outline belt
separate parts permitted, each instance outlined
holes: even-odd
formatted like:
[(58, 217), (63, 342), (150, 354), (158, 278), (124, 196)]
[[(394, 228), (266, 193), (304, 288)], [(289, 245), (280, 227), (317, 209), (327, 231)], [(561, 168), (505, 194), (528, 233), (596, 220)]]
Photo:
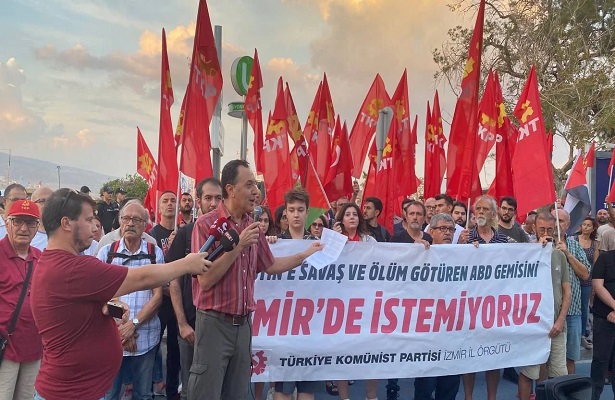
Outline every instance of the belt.
[(222, 321), (230, 323), (234, 326), (239, 326), (245, 324), (250, 316), (251, 315), (235, 315), (217, 311), (213, 310), (198, 310), (205, 314), (214, 317)]

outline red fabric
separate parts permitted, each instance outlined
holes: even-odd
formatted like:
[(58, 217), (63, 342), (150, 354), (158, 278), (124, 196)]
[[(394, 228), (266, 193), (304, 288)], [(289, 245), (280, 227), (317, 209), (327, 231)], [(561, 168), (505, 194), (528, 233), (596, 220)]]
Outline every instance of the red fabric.
[(443, 131), (438, 92), (436, 91), (434, 98), (434, 105), (433, 112), (430, 112), (428, 102), (427, 109), (427, 120), (425, 136), (425, 143), (424, 194), (425, 199), (432, 197), (442, 192), (441, 188), (446, 166), (446, 157), (444, 147), (446, 140)]
[(286, 108), (288, 116), (288, 128), (291, 139), (293, 140), (294, 146), (291, 152), (290, 162), (293, 181), (301, 180), (302, 184), (305, 184), (305, 176), (307, 172), (308, 150), (307, 143), (301, 127), (290, 89), (287, 82), (284, 93)]
[[(158, 168), (156, 163), (154, 160), (151, 152), (141, 133), (139, 128), (137, 126), (137, 173), (143, 177), (148, 182), (148, 191), (144, 200), (144, 205), (151, 214), (155, 214), (156, 206), (156, 193), (158, 173)], [(178, 189), (176, 187), (171, 190), (174, 192)]]
[[(30, 246), (25, 260), (19, 257), (15, 252), (7, 236), (0, 240), (0, 267), (2, 271), (2, 280), (0, 280), (0, 332), (4, 338), (8, 337), (8, 330), (10, 321), (18, 302), (26, 275), (28, 262), (33, 261), (33, 269), (35, 271), (42, 252), (36, 248)], [(16, 362), (32, 362), (42, 359), (42, 345), (31, 309), (31, 289), (28, 289), (16, 323), (14, 333), (10, 338), (4, 354), (6, 359)]]
[(305, 136), (309, 144), (309, 153), (319, 178), (324, 183), (331, 163), (331, 143), (330, 138), (333, 132), (335, 123), (335, 114), (327, 80), (326, 73), (317, 95), (318, 99), (313, 106), (304, 131)]
[(415, 158), (415, 147), (417, 143), (417, 137), (416, 132), (417, 122), (415, 118), (413, 130), (410, 124), (410, 107), (408, 95), (407, 75), (407, 71), (405, 70), (396, 89), (391, 99), (391, 105), (394, 111), (392, 122), (395, 125), (394, 130), (399, 148), (399, 156), (394, 159), (394, 168), (395, 174), (394, 181), (397, 183), (393, 186), (394, 192), (394, 197), (397, 198), (401, 196), (406, 197), (416, 193), (419, 185), (415, 170), (416, 159)]
[(280, 77), (278, 83), (278, 90), (273, 113), (269, 117), (267, 129), (265, 136), (262, 140), (263, 145), (262, 152), (262, 172), (264, 179), (269, 207), (274, 210), (279, 206), (284, 204), (284, 194), (293, 187), (293, 183), (290, 165), (290, 161), (288, 137), (288, 124), (286, 107), (284, 101), (283, 79)]
[(127, 276), (128, 271), (126, 267), (108, 264), (90, 256), (80, 256), (61, 250), (47, 250), (43, 252), (33, 277), (31, 297), (32, 312), (41, 335), (44, 349), (43, 357), (35, 385), (37, 392), (47, 400), (71, 399), (77, 397), (84, 400), (98, 400), (108, 391), (119, 370), (122, 359), (122, 347), (116, 324), (113, 318), (102, 314), (102, 306), (114, 296)]
[(475, 153), (476, 161), (476, 168), (477, 174), (483, 167), (486, 159), (496, 142), (498, 124), (504, 124), (498, 120), (499, 113), (498, 104), (496, 100), (496, 81), (493, 73), (490, 69), (484, 93), (479, 105), (478, 116), (478, 128)]
[(554, 149), (553, 142), (553, 134), (551, 130), (549, 130), (549, 131), (547, 134), (547, 143), (546, 148), (548, 152), (548, 156), (551, 160), (553, 153), (553, 147)]
[(584, 163), (579, 160), (580, 154), (575, 161), (571, 170), (564, 189), (568, 190), (580, 186), (587, 185), (586, 170)]
[(179, 116), (174, 138), (176, 150), (177, 152), (177, 149), (181, 143), (181, 138), (183, 134), (184, 128), (184, 121), (187, 96), (187, 93), (185, 93), (182, 102)]
[(173, 127), (171, 119), (170, 108), (174, 101), (167, 51), (165, 30), (163, 28), (162, 35), (162, 50), (161, 83), (160, 115), (159, 136), (158, 161), (157, 189), (160, 194), (166, 191), (177, 191), (178, 182), (179, 176), (178, 172), (177, 155), (175, 144)]
[(260, 89), (263, 87), (260, 65), (256, 48), (255, 50), (249, 85), (246, 96), (244, 107), (247, 119), (254, 132), (254, 150), (255, 168), (258, 173), (263, 173), (263, 162), (262, 157), (263, 141), (262, 143), (263, 135), (262, 112)]
[(592, 143), (585, 157), (584, 161), (584, 165), (586, 169), (589, 168), (593, 168), (595, 164), (595, 142), (592, 142)]
[[(317, 208), (325, 210), (330, 209), (330, 202), (324, 191), (324, 189), (321, 185), (321, 182), (316, 173), (315, 168), (310, 158), (308, 157), (307, 171), (305, 175), (305, 182), (304, 187), (307, 192), (310, 196), (310, 208)], [(336, 199), (330, 199), (333, 200), (338, 200)]]
[[(496, 134), (501, 139), (496, 144), (496, 174), (491, 186), (487, 194), (493, 197), (499, 202), (502, 197), (508, 196), (515, 197), (513, 183), (511, 162), (518, 136), (518, 132), (506, 114), (506, 110), (504, 106), (504, 102), (498, 77), (496, 72), (494, 78), (496, 85), (496, 101), (499, 109), (497, 129)], [(500, 127), (500, 120), (503, 122)]]
[(547, 143), (544, 122), (541, 109), (540, 98), (535, 68), (532, 66), (527, 82), (514, 111), (514, 115), (520, 122), (519, 134), (512, 161), (512, 167), (514, 191), (517, 197), (518, 205), (517, 213), (523, 215), (534, 209), (555, 202), (555, 191), (551, 161), (547, 154)]
[(612, 155), (608, 168), (607, 173), (610, 178), (613, 168), (615, 165), (615, 149), (613, 150), (612, 151)]
[[(235, 315), (246, 315), (255, 309), (254, 298), (254, 285), (256, 274), (264, 271), (272, 265), (275, 260), (263, 232), (261, 232), (257, 243), (242, 250), (241, 254), (237, 257), (223, 277), (210, 289), (205, 292), (200, 286), (197, 279), (192, 279), (193, 303), (199, 310), (213, 310)], [(198, 218), (193, 229), (191, 246), (194, 253), (205, 243), (209, 235), (209, 229), (215, 220), (221, 217), (225, 217), (232, 228), (239, 234), (252, 223), (253, 219), (246, 214), (243, 215), (239, 225), (234, 222), (223, 201), (216, 209)]]
[(449, 135), (447, 177), (447, 188), (446, 193), (460, 201), (467, 202), (468, 198), (478, 193), (480, 186), (476, 187), (478, 173), (476, 169), (475, 156), (477, 117), (481, 59), (483, 40), (483, 29), (485, 1), (481, 0), (473, 34), (470, 44), (468, 58), (461, 84), (461, 93), (457, 101)]
[(363, 170), (363, 166), (368, 153), (369, 146), (376, 131), (376, 127), (379, 116), (379, 110), (390, 104), (390, 100), (385, 88), (385, 84), (379, 74), (377, 74), (365, 98), (350, 132), (350, 146), (354, 161), (353, 176), (360, 179)]
[(336, 122), (332, 143), (332, 161), (324, 185), (325, 191), (329, 199), (338, 199), (344, 196), (351, 197), (353, 192), (352, 185), (352, 176), (353, 162), (349, 144), (348, 135), (346, 124), (342, 125), (338, 115)]
[(211, 160), (211, 147), (209, 127), (218, 98), (222, 89), (223, 81), (213, 35), (212, 27), (208, 12), (206, 0), (200, 0), (189, 79), (184, 119), (184, 130), (181, 136), (182, 140), (180, 170), (186, 175), (194, 178), (196, 182), (213, 175)]

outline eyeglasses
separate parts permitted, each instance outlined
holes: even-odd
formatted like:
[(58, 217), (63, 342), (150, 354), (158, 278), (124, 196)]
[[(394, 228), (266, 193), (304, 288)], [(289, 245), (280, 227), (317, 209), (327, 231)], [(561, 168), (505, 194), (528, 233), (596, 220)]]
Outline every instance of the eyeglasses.
[(456, 229), (453, 227), (439, 226), (441, 227), (436, 227), (432, 229), (437, 230), (438, 230), (442, 233), (446, 233), (446, 232), (450, 233), (454, 233)]
[(281, 220), (287, 220), (288, 219), (286, 215), (282, 215)]
[(28, 229), (33, 229), (38, 227), (39, 223), (39, 221), (35, 220), (28, 220), (21, 218), (8, 218), (12, 223), (15, 227), (21, 228), (25, 223)]
[(37, 204), (45, 204), (46, 200), (45, 198), (40, 198), (42, 199), (38, 199), (34, 201)]
[(321, 223), (317, 223), (315, 222), (310, 225), (314, 228), (323, 228), (324, 226), (325, 225)]
[(19, 197), (21, 198), (12, 197), (14, 198), (6, 198), (5, 200), (12, 202), (14, 202), (22, 200), (26, 200), (25, 196), (24, 198)]
[(511, 207), (502, 206), (500, 207), (502, 211), (508, 213), (508, 212), (513, 213), (515, 212), (515, 208)]
[(137, 217), (122, 216), (120, 219), (122, 223), (128, 224), (129, 223), (132, 221), (135, 225), (141, 224), (141, 223), (145, 222), (145, 220), (141, 218)]
[(426, 209), (431, 210), (435, 210), (436, 208), (436, 206), (425, 206)]
[(554, 232), (554, 228), (548, 228), (546, 229), (543, 227), (539, 228), (537, 228), (536, 231), (541, 234), (545, 234), (552, 235)]
[(62, 203), (60, 209), (60, 214), (63, 211), (72, 193), (73, 194), (77, 195), (80, 193), (73, 189), (68, 189), (68, 190), (67, 194)]

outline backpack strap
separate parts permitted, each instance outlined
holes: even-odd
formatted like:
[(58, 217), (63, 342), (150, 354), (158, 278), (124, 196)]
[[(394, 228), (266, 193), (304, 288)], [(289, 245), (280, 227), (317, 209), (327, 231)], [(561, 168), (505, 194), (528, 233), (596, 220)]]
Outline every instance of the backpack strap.
[(119, 246), (119, 240), (113, 242), (110, 247), (107, 256), (106, 263), (111, 264), (113, 259), (114, 258), (118, 257), (125, 258), (123, 254), (119, 253), (117, 253), (117, 250)]
[(148, 254), (148, 258), (150, 259), (151, 263), (152, 264), (156, 264), (156, 245), (150, 242), (147, 242)]

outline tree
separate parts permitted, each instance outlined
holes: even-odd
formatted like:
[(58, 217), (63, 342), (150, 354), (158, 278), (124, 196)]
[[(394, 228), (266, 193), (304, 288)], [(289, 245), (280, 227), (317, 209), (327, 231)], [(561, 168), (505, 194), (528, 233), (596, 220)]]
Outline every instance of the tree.
[(103, 187), (110, 186), (114, 191), (119, 188), (123, 188), (127, 193), (127, 197), (134, 197), (139, 199), (143, 201), (148, 190), (148, 186), (147, 182), (141, 176), (137, 174), (131, 175), (127, 174), (123, 179), (117, 179), (109, 181), (103, 184)]
[[(547, 129), (552, 129), (553, 133), (563, 138), (569, 146), (568, 160), (561, 168), (554, 168), (556, 185), (564, 181), (566, 172), (571, 168), (575, 150), (594, 140), (598, 148), (612, 142), (615, 136), (615, 77), (612, 73), (615, 69), (615, 0), (490, 0), (486, 2), (482, 72), (485, 77), (491, 67), (498, 71), (502, 80), (504, 95), (510, 108), (514, 107), (532, 65), (536, 65), (541, 91), (541, 101)], [(454, 90), (458, 90), (472, 31), (458, 26), (449, 30), (448, 39), (440, 49), (433, 50), (433, 57), (439, 68), (435, 78), (447, 80)], [(449, 7), (453, 12), (468, 13), (477, 8), (478, 0), (455, 0)]]

